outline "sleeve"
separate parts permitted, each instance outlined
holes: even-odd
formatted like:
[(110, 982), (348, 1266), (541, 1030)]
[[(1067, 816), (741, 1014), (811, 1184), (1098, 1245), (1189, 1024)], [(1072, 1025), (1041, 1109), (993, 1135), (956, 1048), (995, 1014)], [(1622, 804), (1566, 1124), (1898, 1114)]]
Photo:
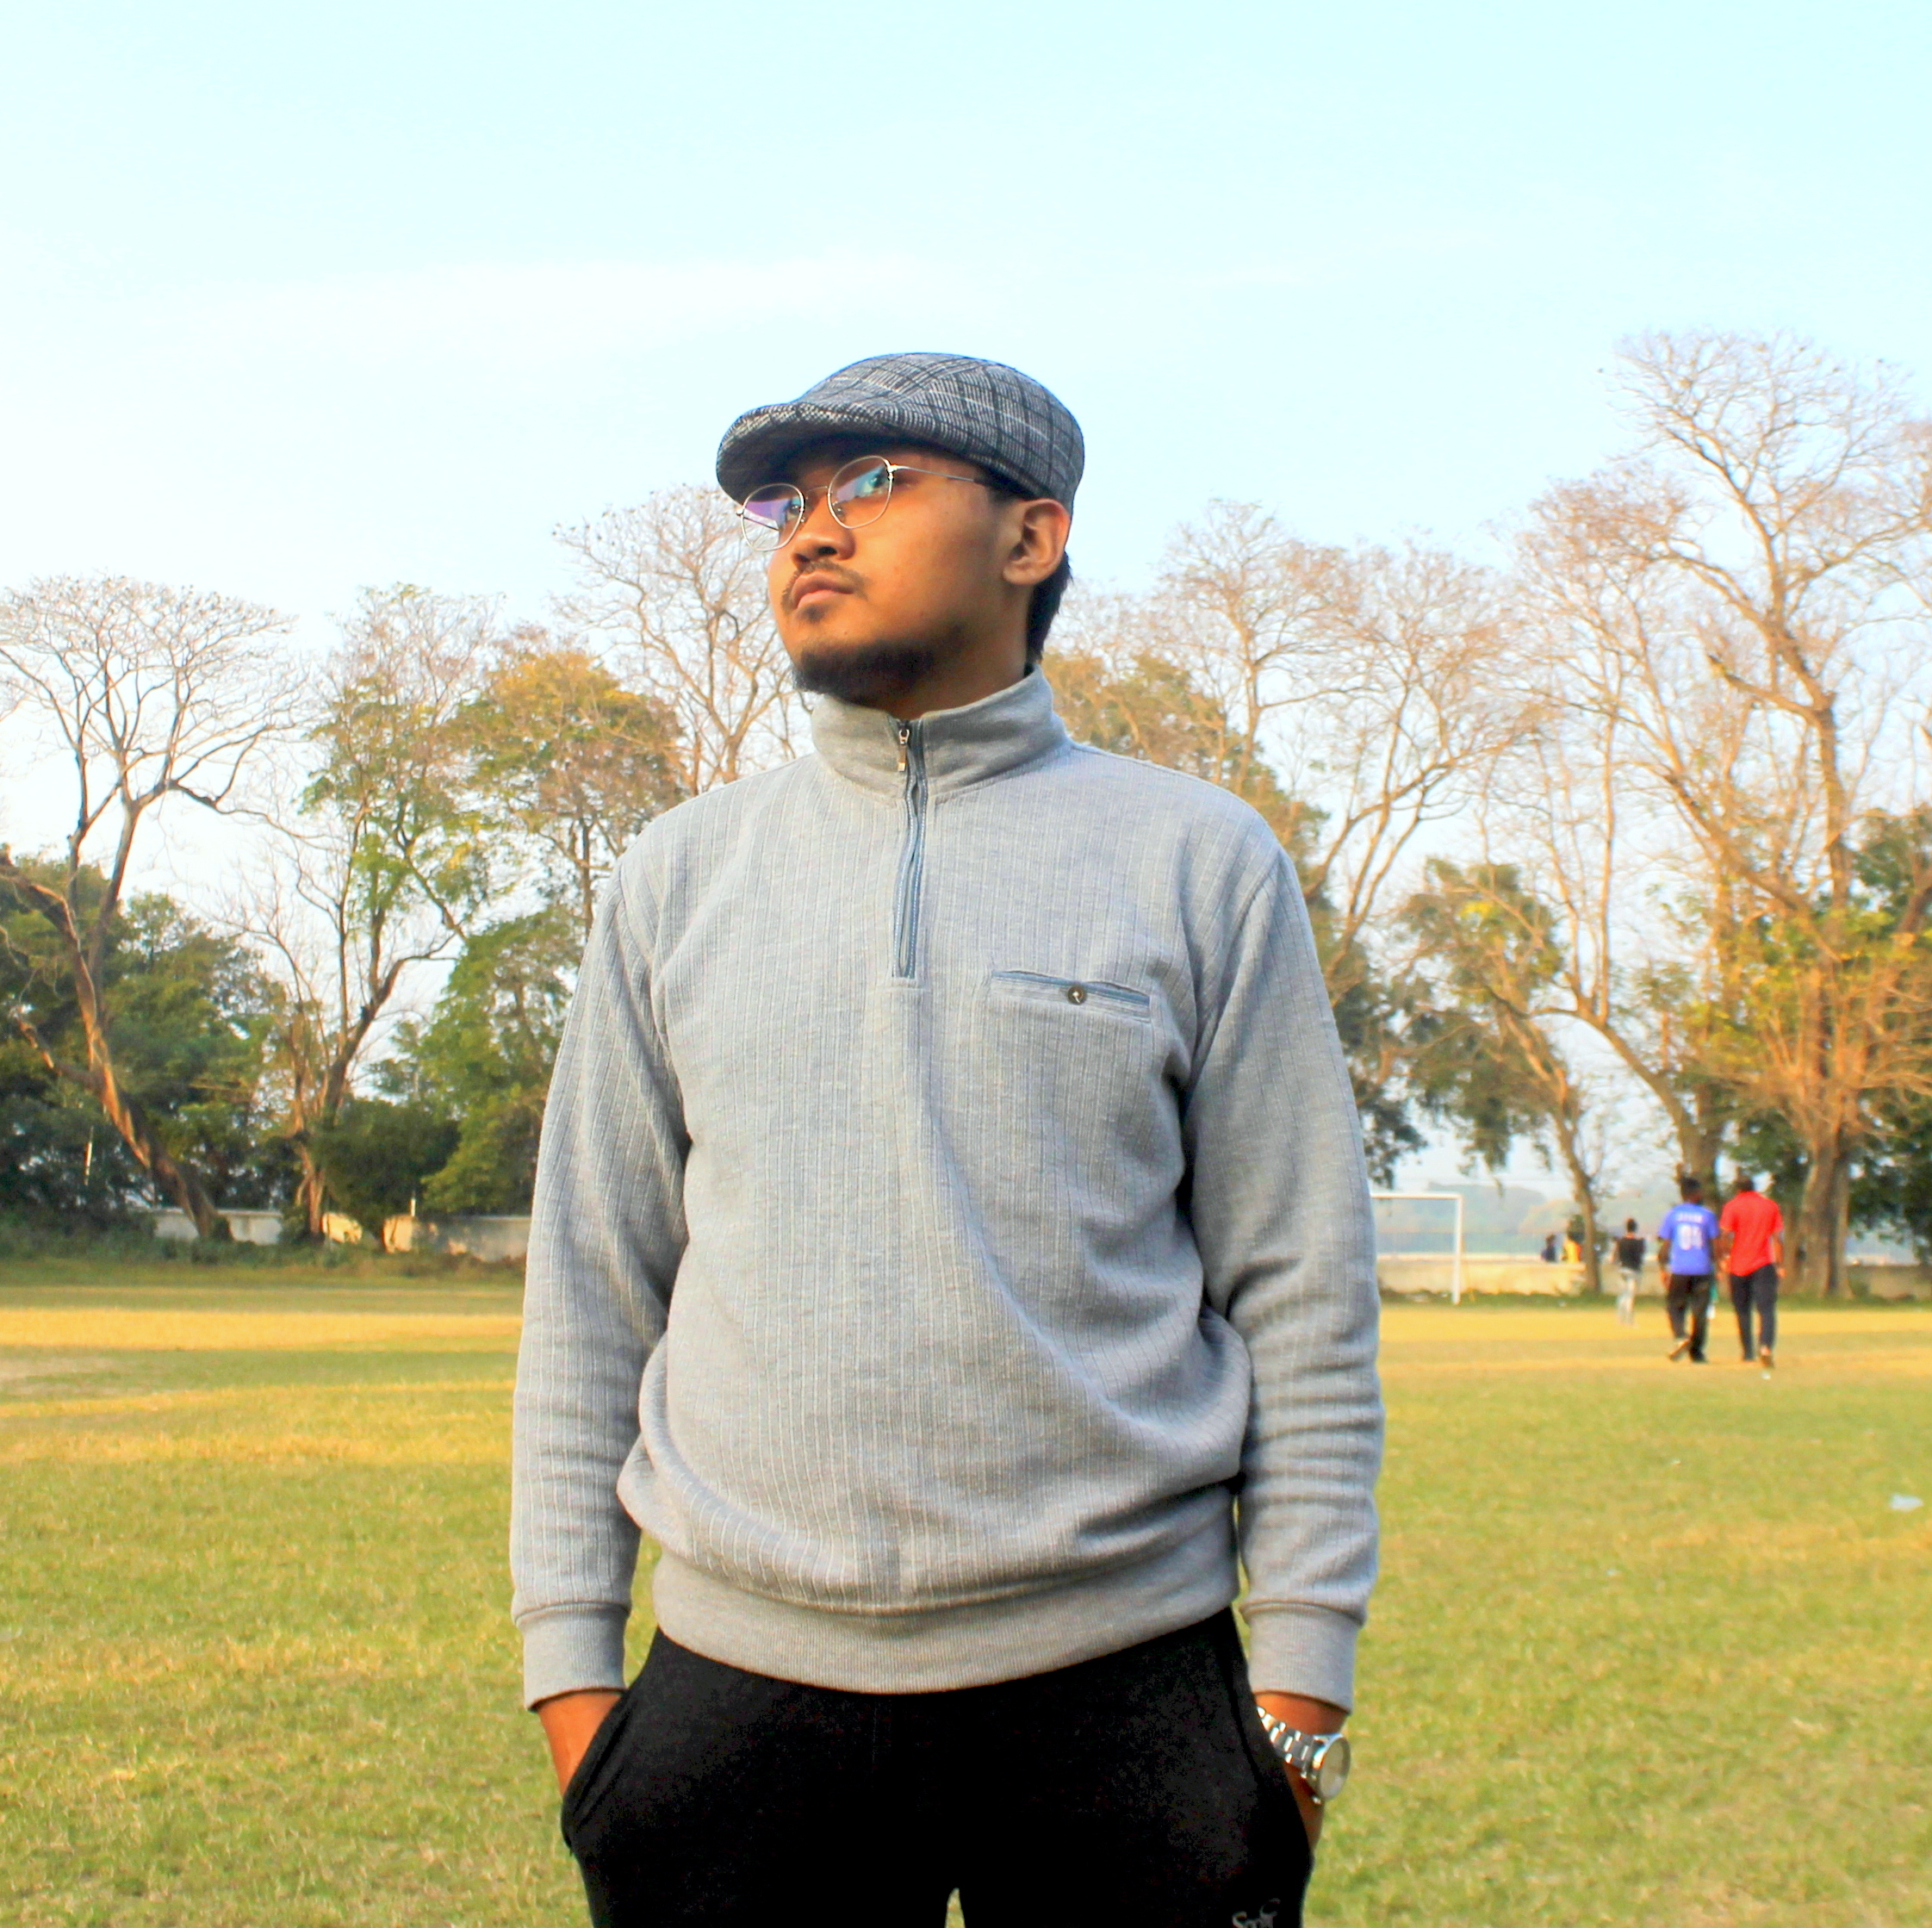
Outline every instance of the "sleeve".
[(645, 1365), (664, 1331), (685, 1236), (682, 1191), (686, 1140), (678, 1091), (651, 1004), (648, 948), (619, 880), (612, 882), (594, 922), (548, 1095), (537, 1167), (514, 1408), (511, 1533), (513, 1618), (524, 1638), (525, 1704), (573, 1689), (623, 1687), (624, 1641), (640, 1535), (618, 1496), (618, 1477), (639, 1435), (639, 1394)]
[(1735, 1232), (1737, 1228), (1740, 1215), (1736, 1210), (1736, 1199), (1727, 1202), (1717, 1222), (1719, 1233)]
[(1210, 1305), (1233, 1326), (1252, 1360), (1252, 1387), (1239, 1499), (1239, 1533), (1250, 1589), (1246, 1602), (1254, 1687), (1352, 1705), (1354, 1652), (1377, 1566), (1377, 1522), (1373, 1492), (1382, 1456), (1383, 1412), (1376, 1364), (1379, 1309), (1373, 1231), (1360, 1124), (1300, 889), (1284, 852), (1252, 892), (1203, 1003), (1205, 1020), (1185, 1108), (1190, 1211)]

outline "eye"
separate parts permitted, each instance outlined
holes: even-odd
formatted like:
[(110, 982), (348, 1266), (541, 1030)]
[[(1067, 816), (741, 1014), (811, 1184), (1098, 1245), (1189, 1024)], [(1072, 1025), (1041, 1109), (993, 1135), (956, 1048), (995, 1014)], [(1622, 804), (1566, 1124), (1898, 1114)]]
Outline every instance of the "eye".
[(889, 494), (893, 482), (890, 467), (881, 460), (867, 461), (837, 477), (833, 486), (833, 500), (839, 504), (874, 502)]

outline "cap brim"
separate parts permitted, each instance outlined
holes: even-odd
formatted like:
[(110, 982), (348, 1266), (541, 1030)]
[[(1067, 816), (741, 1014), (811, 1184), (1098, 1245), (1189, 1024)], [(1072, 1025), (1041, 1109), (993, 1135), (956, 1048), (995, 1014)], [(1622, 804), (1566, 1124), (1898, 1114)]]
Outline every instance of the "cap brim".
[(1015, 476), (957, 438), (936, 438), (924, 410), (898, 412), (884, 396), (878, 404), (829, 404), (794, 401), (775, 404), (749, 411), (736, 421), (719, 446), (716, 462), (717, 480), (727, 494), (739, 501), (760, 485), (778, 479), (789, 459), (814, 443), (836, 437), (853, 436), (935, 449), (973, 461), (1030, 495), (1047, 493), (1025, 477)]

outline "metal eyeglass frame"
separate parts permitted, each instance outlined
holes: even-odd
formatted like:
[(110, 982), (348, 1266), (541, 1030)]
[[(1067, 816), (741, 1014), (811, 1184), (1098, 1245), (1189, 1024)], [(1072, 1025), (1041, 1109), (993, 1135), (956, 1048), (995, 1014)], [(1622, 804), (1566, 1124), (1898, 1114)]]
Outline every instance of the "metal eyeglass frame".
[[(809, 514), (812, 498), (824, 494), (833, 519), (848, 529), (865, 527), (882, 518), (891, 500), (893, 486), (899, 473), (914, 473), (969, 483), (1005, 494), (1008, 486), (984, 477), (971, 477), (909, 464), (891, 463), (880, 457), (855, 457), (836, 471), (823, 488), (807, 492), (795, 484), (766, 484), (753, 491), (736, 506), (746, 540), (755, 546), (774, 551), (788, 542)], [(849, 521), (833, 494), (842, 482), (873, 468), (883, 470), (888, 480), (875, 512), (859, 522)], [(796, 507), (781, 528), (775, 529), (749, 514), (749, 503), (760, 497), (782, 501), (787, 493)]]

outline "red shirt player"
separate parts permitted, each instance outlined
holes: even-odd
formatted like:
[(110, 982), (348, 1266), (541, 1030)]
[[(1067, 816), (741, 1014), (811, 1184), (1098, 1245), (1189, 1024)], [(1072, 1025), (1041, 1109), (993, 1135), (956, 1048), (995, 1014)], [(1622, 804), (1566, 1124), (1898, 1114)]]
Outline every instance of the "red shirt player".
[[(1770, 1197), (1757, 1192), (1752, 1176), (1740, 1173), (1733, 1196), (1724, 1207), (1720, 1220), (1721, 1251), (1730, 1278), (1731, 1299), (1737, 1320), (1743, 1361), (1749, 1362), (1756, 1356), (1767, 1375), (1772, 1370), (1776, 1333), (1776, 1303), (1784, 1223), (1780, 1209)], [(1754, 1307), (1757, 1316), (1757, 1343), (1754, 1346), (1752, 1316)]]

